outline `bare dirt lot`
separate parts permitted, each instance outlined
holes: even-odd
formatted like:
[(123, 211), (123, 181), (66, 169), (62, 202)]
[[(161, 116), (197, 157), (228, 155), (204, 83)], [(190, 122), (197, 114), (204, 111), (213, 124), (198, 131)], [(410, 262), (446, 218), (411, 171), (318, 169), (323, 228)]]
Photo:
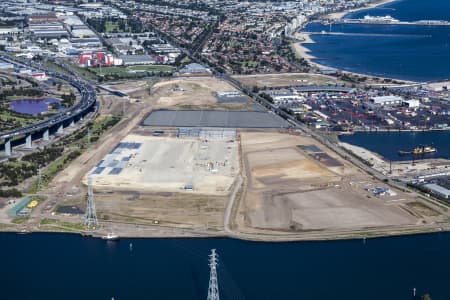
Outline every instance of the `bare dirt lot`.
[(92, 176), (94, 185), (97, 189), (118, 190), (129, 190), (149, 192), (172, 192), (191, 193), (214, 195), (227, 195), (235, 177), (239, 173), (238, 148), (236, 141), (224, 139), (204, 139), (191, 137), (185, 138), (143, 136), (132, 134), (120, 142), (125, 145), (126, 143), (138, 145), (138, 148), (123, 148), (105, 156), (98, 166), (93, 169)]
[(218, 104), (216, 96), (216, 92), (223, 92), (236, 91), (236, 89), (223, 80), (211, 77), (202, 77), (200, 78), (193, 77), (189, 78), (179, 78), (158, 82), (154, 84), (150, 84), (129, 94), (133, 98), (142, 101), (150, 98), (155, 100), (155, 109), (164, 108), (197, 109), (212, 109), (235, 110), (246, 110), (251, 109), (251, 102), (247, 103), (224, 103)]
[(325, 85), (329, 83), (335, 84), (337, 82), (335, 78), (329, 76), (317, 74), (299, 73), (289, 73), (285, 74), (273, 74), (251, 75), (242, 75), (232, 76), (246, 86), (251, 87), (256, 86), (260, 88), (265, 87), (279, 87), (292, 86), (315, 85)]
[[(242, 152), (247, 180), (246, 189), (242, 196), (236, 220), (237, 229), (247, 232), (258, 232), (258, 230), (296, 231), (319, 230), (354, 229), (415, 224), (421, 221), (420, 215), (404, 205), (408, 202), (407, 195), (397, 192), (390, 196), (374, 196), (370, 189), (382, 185), (352, 166), (343, 161), (333, 153), (310, 138), (278, 133), (266, 133), (244, 132), (241, 134)], [(297, 145), (315, 146), (316, 151), (321, 151), (341, 165), (327, 165), (319, 159), (324, 155), (312, 155)]]
[(151, 224), (160, 226), (200, 228), (220, 228), (223, 223), (223, 213), (225, 202), (225, 197), (221, 196), (210, 196), (193, 194), (167, 193), (148, 193), (126, 192), (104, 193), (96, 192), (96, 205), (98, 214), (101, 219), (111, 220), (114, 222), (130, 222), (140, 224)]

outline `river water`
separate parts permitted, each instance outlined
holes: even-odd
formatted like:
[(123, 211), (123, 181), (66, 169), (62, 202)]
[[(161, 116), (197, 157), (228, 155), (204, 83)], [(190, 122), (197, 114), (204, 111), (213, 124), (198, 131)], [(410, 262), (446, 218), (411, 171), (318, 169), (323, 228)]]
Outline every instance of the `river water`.
[(207, 257), (211, 248), (216, 248), (220, 256), (218, 271), (221, 299), (309, 299), (324, 300), (335, 299), (358, 300), (412, 300), (412, 289), (416, 287), (419, 293), (430, 293), (434, 300), (447, 299), (450, 286), (448, 271), (450, 267), (450, 234), (436, 234), (391, 238), (344, 241), (282, 243), (268, 243), (250, 242), (228, 239), (123, 239), (113, 242), (67, 234), (35, 234), (21, 235), (3, 232), (0, 236), (0, 254), (2, 258), (1, 287), (1, 299), (112, 299), (174, 299), (195, 300), (206, 299), (209, 273)]

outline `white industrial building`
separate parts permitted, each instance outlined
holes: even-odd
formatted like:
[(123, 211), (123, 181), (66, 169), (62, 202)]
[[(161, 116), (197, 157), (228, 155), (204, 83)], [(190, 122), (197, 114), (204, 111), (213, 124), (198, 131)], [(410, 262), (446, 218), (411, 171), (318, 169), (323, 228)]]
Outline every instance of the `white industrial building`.
[(425, 184), (424, 187), (425, 188), (431, 193), (441, 198), (448, 200), (450, 196), (450, 190), (437, 184), (432, 183), (430, 184)]
[(371, 101), (374, 104), (380, 106), (388, 106), (401, 105), (403, 100), (403, 98), (398, 96), (394, 96), (392, 95), (390, 96), (380, 96), (371, 98), (370, 102)]
[(304, 101), (304, 97), (300, 95), (290, 92), (271, 92), (270, 95), (276, 105), (285, 104), (295, 102)]
[(420, 106), (420, 101), (416, 99), (413, 99), (409, 100), (404, 100), (402, 103), (402, 105), (407, 107), (410, 108), (419, 108)]
[(313, 113), (324, 120), (328, 120), (329, 118), (329, 116), (317, 110), (314, 110)]
[(133, 65), (142, 65), (155, 64), (156, 62), (155, 58), (149, 55), (125, 55), (118, 57), (124, 62), (122, 63), (126, 66)]

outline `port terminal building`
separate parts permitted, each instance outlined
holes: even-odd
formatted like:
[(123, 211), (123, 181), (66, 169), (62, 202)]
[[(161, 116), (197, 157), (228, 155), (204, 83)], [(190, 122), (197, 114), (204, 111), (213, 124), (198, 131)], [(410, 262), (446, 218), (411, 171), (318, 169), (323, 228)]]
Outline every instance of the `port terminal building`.
[(446, 188), (434, 183), (429, 183), (431, 184), (425, 184), (423, 187), (427, 190), (432, 194), (439, 197), (440, 198), (442, 198), (448, 201), (450, 197), (450, 190)]

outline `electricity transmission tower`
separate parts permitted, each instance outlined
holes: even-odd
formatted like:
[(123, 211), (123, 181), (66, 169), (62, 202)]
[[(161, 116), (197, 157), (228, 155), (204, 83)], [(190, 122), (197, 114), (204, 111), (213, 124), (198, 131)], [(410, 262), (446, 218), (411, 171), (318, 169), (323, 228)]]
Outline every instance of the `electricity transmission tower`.
[(91, 131), (89, 126), (87, 129), (87, 144), (90, 145), (91, 143)]
[(42, 176), (41, 168), (39, 168), (38, 171), (38, 179), (37, 190), (42, 190), (43, 187)]
[(97, 216), (96, 215), (96, 210), (94, 200), (92, 184), (92, 179), (90, 175), (88, 178), (88, 186), (87, 205), (85, 219), (85, 225), (86, 225), (88, 229), (95, 229), (95, 228), (98, 224)]
[(217, 277), (217, 269), (218, 259), (216, 251), (216, 249), (212, 249), (210, 254), (209, 257), (210, 275), (207, 300), (218, 300), (220, 299), (219, 295), (219, 291)]

